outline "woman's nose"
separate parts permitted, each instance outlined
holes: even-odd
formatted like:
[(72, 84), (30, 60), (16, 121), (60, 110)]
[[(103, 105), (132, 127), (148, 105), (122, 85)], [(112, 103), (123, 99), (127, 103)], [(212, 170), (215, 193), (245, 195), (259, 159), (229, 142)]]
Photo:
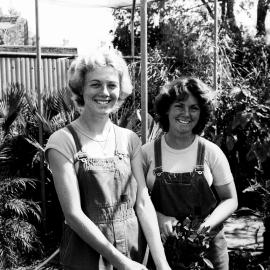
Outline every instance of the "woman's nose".
[(183, 113), (185, 116), (189, 116), (190, 114), (189, 108), (188, 107), (184, 107), (183, 109)]
[(101, 88), (102, 93), (105, 94), (109, 94), (108, 88), (106, 84), (103, 84)]

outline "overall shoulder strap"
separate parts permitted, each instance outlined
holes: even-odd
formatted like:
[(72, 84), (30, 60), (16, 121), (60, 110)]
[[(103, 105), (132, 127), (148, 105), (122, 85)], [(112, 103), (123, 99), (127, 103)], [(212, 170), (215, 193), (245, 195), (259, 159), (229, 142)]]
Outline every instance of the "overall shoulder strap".
[(155, 164), (155, 171), (160, 170), (162, 171), (162, 159), (161, 142), (161, 137), (160, 137), (154, 141), (154, 148)]
[(68, 130), (69, 130), (73, 137), (76, 147), (77, 152), (79, 152), (81, 150), (82, 146), (77, 134), (77, 133), (74, 128), (71, 124), (69, 124), (66, 126)]
[(197, 158), (196, 165), (196, 169), (194, 170), (203, 172), (204, 170), (204, 162), (205, 150), (205, 146), (203, 142), (202, 142), (200, 138), (199, 137), (198, 143)]

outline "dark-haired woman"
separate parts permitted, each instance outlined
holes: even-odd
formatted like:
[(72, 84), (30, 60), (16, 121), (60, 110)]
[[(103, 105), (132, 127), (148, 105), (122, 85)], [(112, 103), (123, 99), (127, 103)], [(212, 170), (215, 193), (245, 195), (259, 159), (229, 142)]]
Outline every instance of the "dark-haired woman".
[[(160, 138), (143, 145), (143, 163), (148, 187), (151, 192), (151, 197), (157, 213), (161, 234), (164, 241), (173, 234), (173, 227), (187, 217), (201, 219), (200, 231), (204, 228), (209, 228), (209, 233), (215, 236), (210, 245), (208, 257), (216, 270), (228, 270), (229, 261), (226, 242), (224, 235), (222, 223), (236, 210), (238, 203), (234, 181), (228, 161), (221, 149), (215, 144), (200, 136), (204, 129), (210, 117), (212, 106), (210, 97), (211, 89), (199, 79), (188, 77), (178, 79), (165, 86), (156, 98), (155, 107), (158, 121), (164, 132)], [(213, 193), (213, 187), (217, 191)]]

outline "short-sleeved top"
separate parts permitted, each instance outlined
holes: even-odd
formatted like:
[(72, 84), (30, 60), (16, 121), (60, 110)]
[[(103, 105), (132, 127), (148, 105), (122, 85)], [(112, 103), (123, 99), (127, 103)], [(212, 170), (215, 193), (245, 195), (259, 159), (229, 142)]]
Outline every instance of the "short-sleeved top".
[[(233, 178), (228, 160), (223, 152), (217, 145), (202, 137), (196, 135), (195, 139), (192, 144), (188, 147), (184, 149), (178, 150), (172, 148), (166, 143), (164, 134), (161, 139), (162, 159), (162, 167), (163, 171), (174, 173), (178, 173), (191, 172), (195, 169), (196, 164), (197, 156), (198, 143), (199, 139), (204, 143), (205, 147), (204, 174), (209, 186), (213, 185), (216, 186), (227, 184), (233, 181)], [(151, 141), (142, 146), (143, 161), (142, 160), (148, 188), (151, 190), (155, 181), (155, 176), (153, 172), (155, 167), (154, 148), (154, 141)]]
[[(116, 133), (121, 135), (121, 145), (124, 146), (124, 150), (131, 160), (137, 155), (140, 149), (141, 145), (141, 141), (136, 133), (128, 129), (122, 128), (114, 124), (113, 124), (107, 139), (106, 145), (103, 144), (102, 146), (87, 135), (87, 132), (80, 127), (75, 120), (75, 121), (71, 123), (78, 135), (82, 145), (82, 150), (86, 152), (89, 157), (95, 158), (100, 157), (107, 149), (109, 154), (105, 157), (113, 156), (114, 152), (109, 150), (112, 148), (114, 149), (115, 143), (115, 129), (120, 130)], [(46, 160), (47, 158), (47, 153), (49, 149), (55, 149), (60, 153), (68, 160), (72, 163), (75, 163), (74, 154), (77, 152), (75, 143), (73, 138), (71, 134), (68, 129), (65, 127), (54, 132), (50, 137), (46, 145), (45, 152)]]

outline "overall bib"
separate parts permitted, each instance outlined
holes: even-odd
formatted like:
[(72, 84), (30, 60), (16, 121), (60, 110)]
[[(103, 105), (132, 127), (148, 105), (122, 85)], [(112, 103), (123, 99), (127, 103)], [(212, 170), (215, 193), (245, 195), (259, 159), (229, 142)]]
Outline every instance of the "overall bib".
[[(146, 243), (136, 215), (134, 211), (134, 207), (136, 199), (137, 184), (131, 172), (130, 159), (129, 155), (121, 144), (121, 134), (118, 134), (118, 128), (114, 126), (115, 138), (116, 147), (114, 157), (108, 158), (89, 158), (86, 153), (82, 151), (82, 146), (76, 132), (70, 124), (68, 128), (73, 136), (76, 146), (75, 163), (79, 161), (79, 166), (77, 175), (80, 193), (81, 205), (83, 211), (98, 227), (110, 242), (121, 252), (125, 255), (136, 261), (141, 262), (143, 259)], [(113, 266), (97, 252), (87, 244), (65, 223), (60, 249), (60, 263), (64, 265), (64, 269), (89, 270), (114, 270)]]
[[(174, 217), (181, 222), (187, 217), (196, 217), (203, 220), (213, 211), (217, 204), (215, 196), (203, 174), (204, 168), (205, 145), (199, 140), (196, 166), (193, 172), (181, 173), (174, 173), (164, 172), (162, 169), (162, 161), (161, 140), (160, 138), (155, 141), (154, 147), (155, 157), (155, 167), (154, 172), (156, 179), (151, 194), (151, 198), (156, 210), (157, 211), (165, 215)], [(217, 234), (210, 244), (209, 253), (208, 257), (213, 264), (215, 270), (228, 270), (228, 257), (227, 246), (221, 224), (218, 228), (214, 229)]]

